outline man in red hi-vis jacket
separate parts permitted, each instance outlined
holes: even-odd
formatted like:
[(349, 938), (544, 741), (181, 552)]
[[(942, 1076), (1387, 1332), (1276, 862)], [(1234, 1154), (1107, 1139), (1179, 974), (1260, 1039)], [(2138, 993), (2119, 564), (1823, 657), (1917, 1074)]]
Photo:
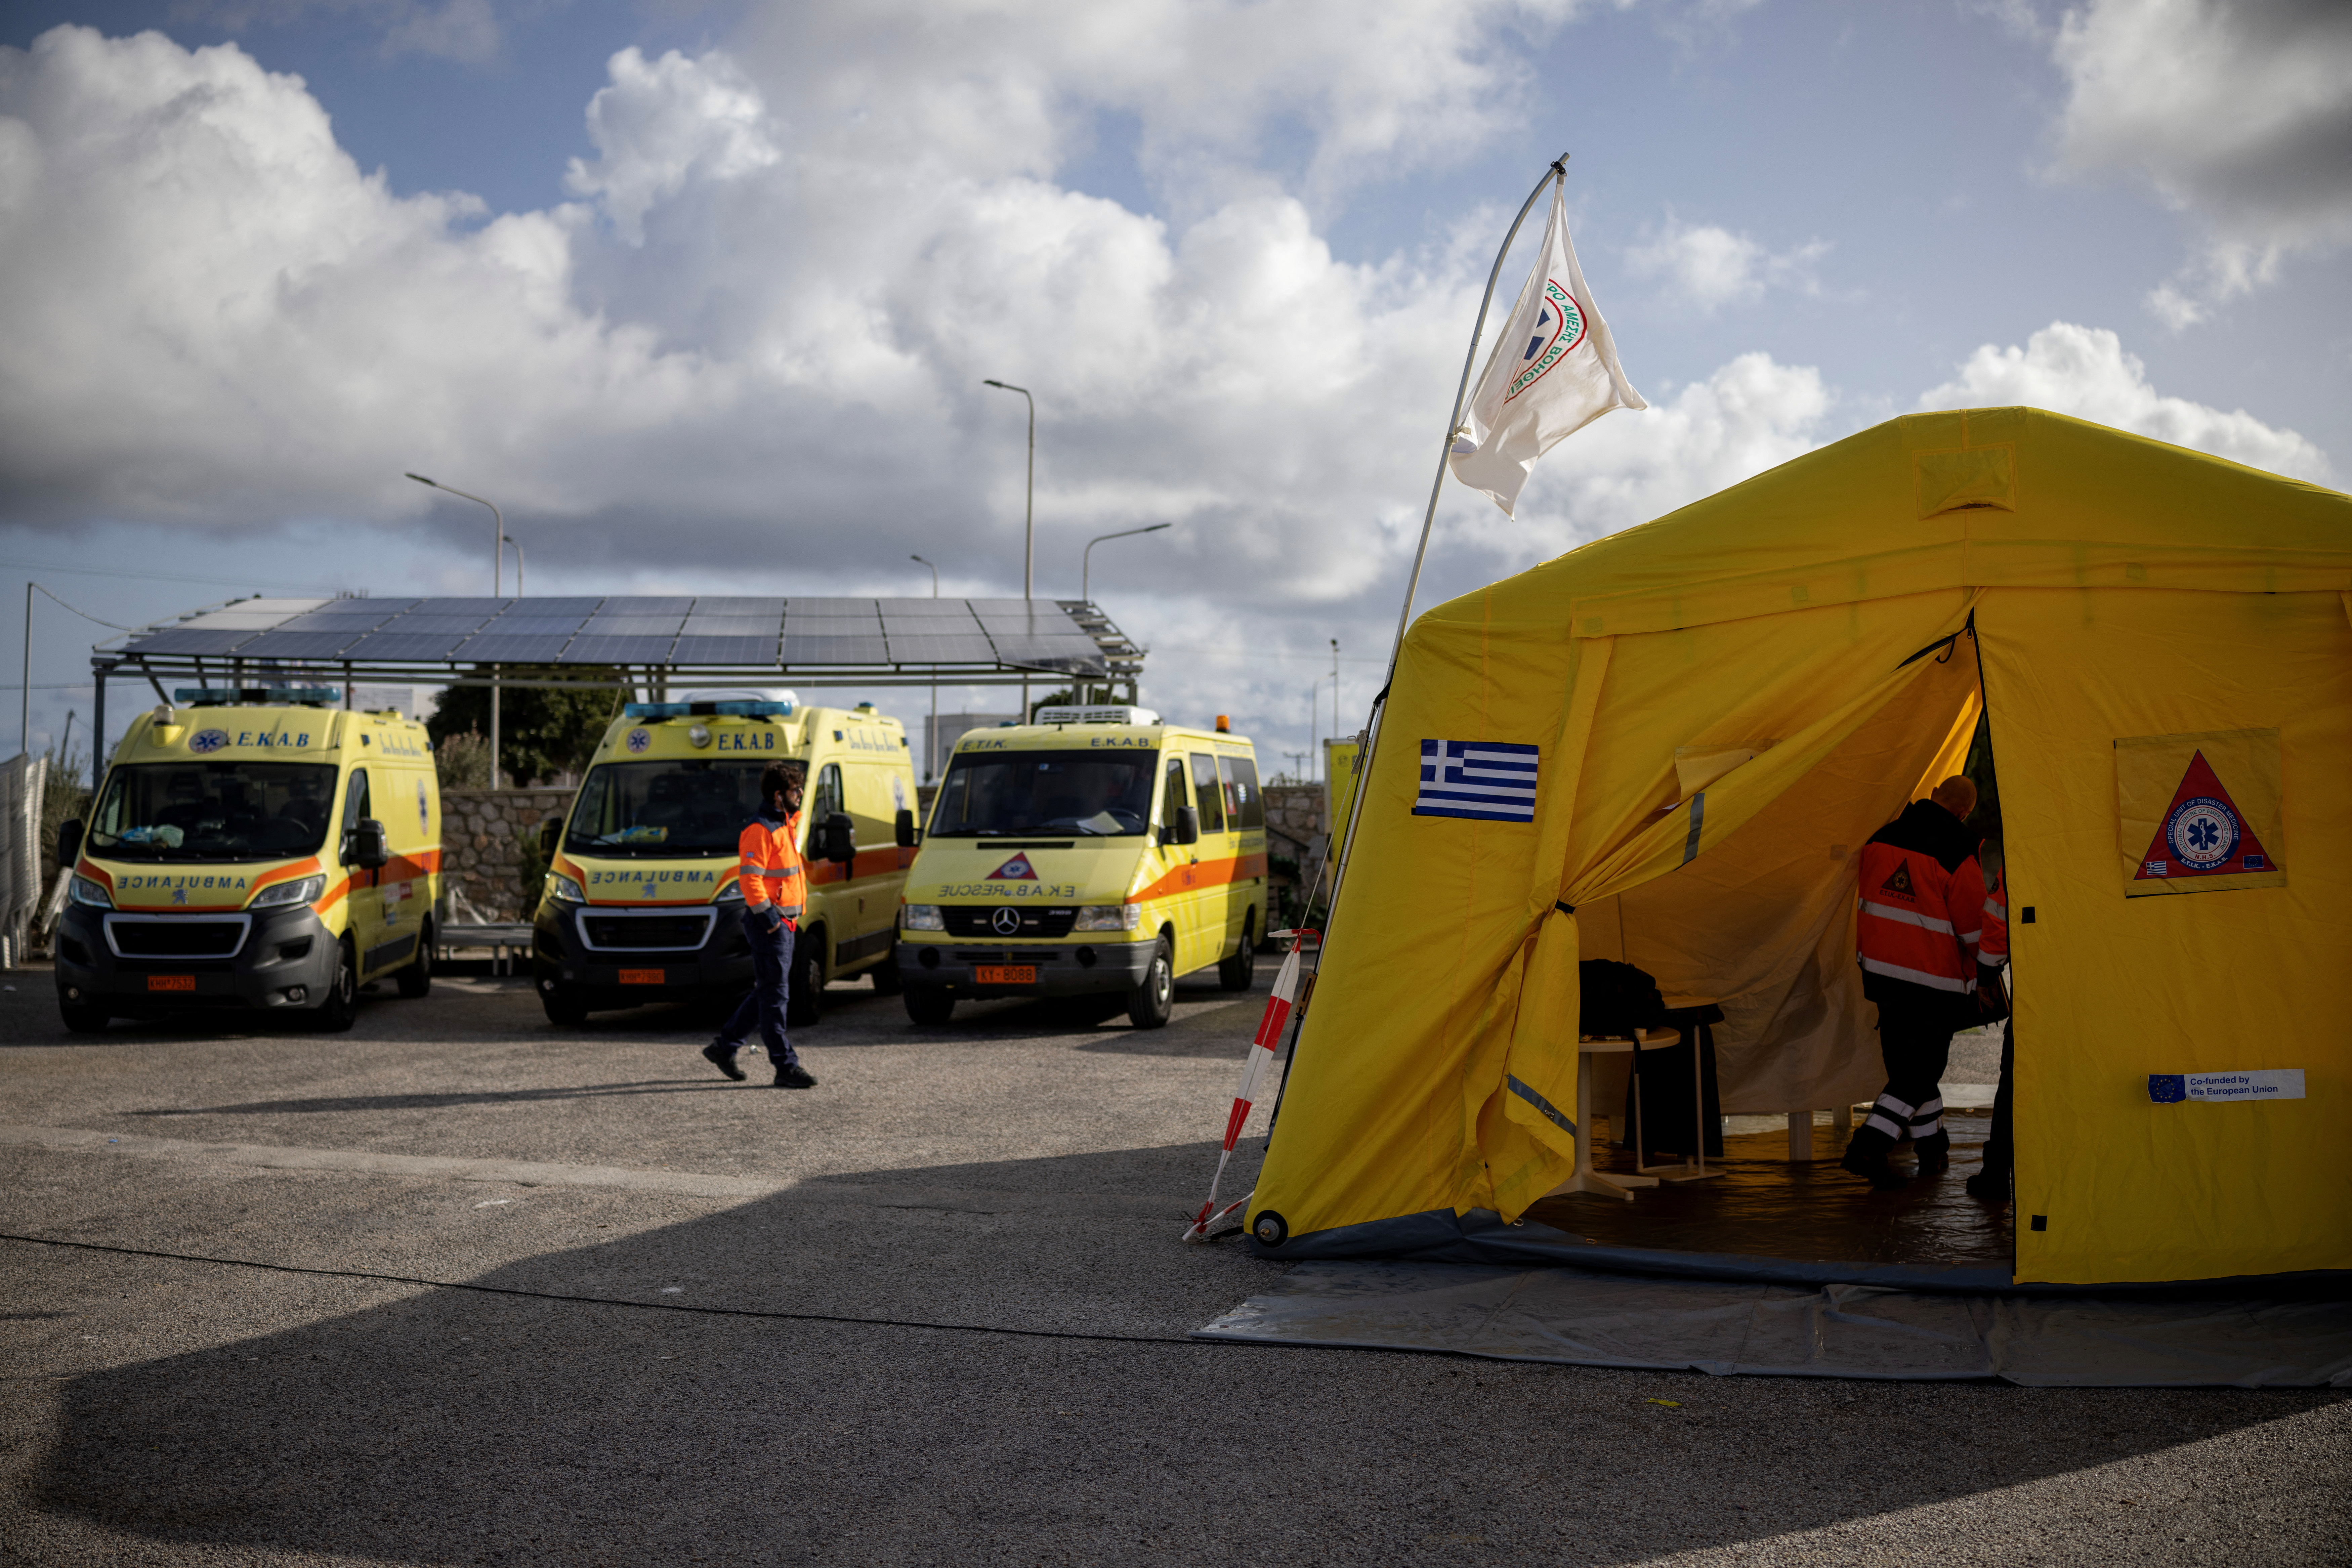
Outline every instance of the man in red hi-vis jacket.
[(798, 764), (777, 762), (764, 767), (761, 780), (761, 809), (739, 835), (740, 877), (744, 903), (741, 920), (754, 962), (754, 984), (714, 1041), (701, 1053), (729, 1079), (740, 1081), (747, 1077), (734, 1058), (756, 1025), (775, 1069), (775, 1088), (811, 1089), (817, 1081), (800, 1065), (786, 1035), (787, 986), (797, 921), (806, 907), (806, 876), (796, 841), (803, 788), (803, 771)]
[(1913, 1140), (1922, 1176), (1938, 1173), (1948, 1163), (1949, 1140), (1942, 1125), (1941, 1079), (1954, 1031), (1978, 1021), (1978, 958), (1985, 891), (1973, 837), (1962, 823), (1976, 803), (1975, 786), (1957, 775), (1937, 785), (1929, 799), (1915, 801), (1864, 845), (1859, 859), (1858, 954), (1866, 998), (1875, 1003), (1887, 1084), (1849, 1144), (1842, 1166), (1883, 1189), (1903, 1184), (1887, 1165), (1888, 1152), (1906, 1136)]

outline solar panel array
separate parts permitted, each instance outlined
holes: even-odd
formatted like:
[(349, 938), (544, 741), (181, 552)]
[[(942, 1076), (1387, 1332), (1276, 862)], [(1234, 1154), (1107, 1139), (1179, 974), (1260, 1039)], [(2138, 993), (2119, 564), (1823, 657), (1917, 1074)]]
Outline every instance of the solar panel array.
[(630, 596), (604, 598), (251, 599), (137, 634), (121, 650), (129, 658), (145, 656), (363, 665), (642, 665), (758, 669), (929, 665), (1013, 667), (1101, 675), (1108, 670), (1104, 645), (1057, 601), (712, 596)]

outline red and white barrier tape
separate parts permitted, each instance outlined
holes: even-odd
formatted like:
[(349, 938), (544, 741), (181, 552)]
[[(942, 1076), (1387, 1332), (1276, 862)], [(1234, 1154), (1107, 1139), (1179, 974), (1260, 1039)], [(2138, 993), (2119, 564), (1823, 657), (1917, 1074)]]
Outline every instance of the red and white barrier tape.
[(1318, 932), (1300, 930), (1274, 932), (1275, 938), (1289, 937), (1291, 945), (1277, 973), (1266, 1008), (1246, 1056), (1224, 1132), (1220, 1157), (1207, 1201), (1181, 1239), (1197, 1243), (1209, 1240), (1209, 1226), (1245, 1205), (1248, 1196), (1215, 1210), (1217, 1188), (1256, 1097), (1260, 1081), (1273, 1063), (1299, 988), (1303, 942)]

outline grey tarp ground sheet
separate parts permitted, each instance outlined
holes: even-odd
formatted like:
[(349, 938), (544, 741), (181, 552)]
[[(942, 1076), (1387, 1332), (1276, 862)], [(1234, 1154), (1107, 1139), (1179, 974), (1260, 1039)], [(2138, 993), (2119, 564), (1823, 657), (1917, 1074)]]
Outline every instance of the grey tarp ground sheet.
[(1845, 1283), (1820, 1285), (1626, 1276), (1568, 1268), (1349, 1260), (1302, 1262), (1276, 1286), (1195, 1331), (1195, 1338), (1307, 1346), (1386, 1348), (1588, 1365), (1740, 1373), (1918, 1380), (1998, 1378), (2025, 1385), (2352, 1387), (2352, 1301), (2338, 1299), (2214, 1300), (2158, 1296), (2112, 1298), (1938, 1294)]

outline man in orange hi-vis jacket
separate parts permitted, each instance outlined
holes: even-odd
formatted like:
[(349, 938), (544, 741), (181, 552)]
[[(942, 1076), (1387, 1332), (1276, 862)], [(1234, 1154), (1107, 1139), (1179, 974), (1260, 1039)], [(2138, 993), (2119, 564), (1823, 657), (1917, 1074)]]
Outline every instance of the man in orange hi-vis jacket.
[(741, 920), (754, 962), (754, 984), (714, 1041), (701, 1053), (728, 1078), (739, 1081), (748, 1077), (734, 1058), (756, 1025), (775, 1069), (775, 1088), (811, 1089), (816, 1081), (800, 1064), (786, 1035), (787, 986), (797, 921), (804, 911), (807, 895), (804, 868), (796, 842), (804, 774), (799, 764), (776, 762), (763, 769), (761, 781), (761, 809), (740, 834), (740, 879), (744, 905)]
[(1937, 785), (1929, 799), (1914, 802), (1865, 844), (1859, 858), (1858, 955), (1866, 999), (1875, 1002), (1886, 1085), (1848, 1146), (1843, 1167), (1883, 1188), (1903, 1184), (1887, 1165), (1887, 1153), (1906, 1136), (1913, 1141), (1922, 1176), (1937, 1174), (1948, 1162), (1949, 1139), (1943, 1128), (1939, 1085), (1955, 1030), (1978, 1022), (1978, 958), (1985, 891), (1973, 837), (1962, 823), (1977, 800), (1973, 783), (1957, 775)]

